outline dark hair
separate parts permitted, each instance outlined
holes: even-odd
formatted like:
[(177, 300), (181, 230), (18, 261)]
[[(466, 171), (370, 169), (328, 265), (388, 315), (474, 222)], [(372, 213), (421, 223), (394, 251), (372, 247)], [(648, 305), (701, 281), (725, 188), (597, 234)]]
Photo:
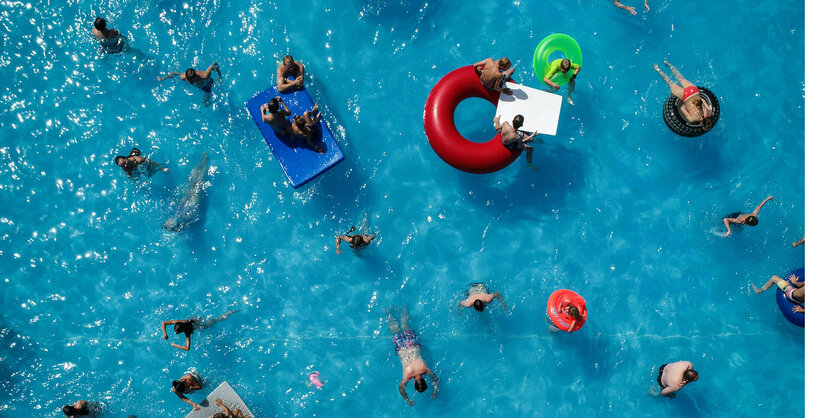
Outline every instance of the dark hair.
[(196, 70), (192, 68), (190, 68), (186, 70), (185, 73), (186, 78), (190, 80), (191, 79), (196, 76)]
[(293, 121), (300, 129), (304, 127), (305, 125), (305, 121), (303, 117), (299, 115), (295, 116), (294, 115)]
[(689, 369), (684, 372), (684, 377), (686, 381), (690, 382), (697, 381), (699, 377), (698, 372), (692, 369)]
[(571, 65), (571, 61), (570, 60), (566, 58), (567, 59), (563, 59), (560, 64), (560, 68), (564, 68), (569, 69)]
[(133, 148), (130, 153), (129, 156), (141, 156), (141, 151), (137, 148)]
[(270, 113), (277, 113), (279, 108), (279, 103), (277, 99), (273, 98), (268, 103), (268, 109)]
[(514, 129), (518, 129), (519, 128), (523, 125), (524, 121), (524, 117), (520, 114), (518, 115), (517, 115), (513, 118), (512, 122)]
[(106, 29), (106, 21), (105, 19), (101, 17), (97, 17), (94, 22), (94, 26), (97, 30), (102, 31)]
[(357, 247), (364, 243), (364, 240), (362, 235), (360, 234), (356, 234), (351, 237), (351, 244), (353, 247)]
[(179, 322), (174, 324), (174, 330), (176, 334), (185, 333), (188, 337), (193, 333), (194, 329), (194, 325), (192, 320), (189, 320), (185, 322)]
[(287, 63), (288, 66), (294, 64), (294, 60), (292, 56), (290, 55), (285, 55), (285, 56), (283, 59), (283, 63), (289, 61), (289, 63)]
[(483, 301), (476, 299), (473, 303), (472, 305), (475, 310), (479, 312), (481, 312), (483, 311), (485, 306)]
[(705, 118), (701, 120), (701, 125), (704, 131), (708, 131), (711, 130), (715, 123), (713, 119), (711, 118)]
[(744, 221), (745, 224), (750, 226), (754, 226), (758, 225), (758, 221), (757, 217), (753, 215), (749, 215)]
[(225, 418), (227, 416), (226, 414), (222, 412), (219, 412), (212, 415), (211, 418)]
[(67, 405), (62, 408), (62, 413), (63, 411), (64, 415), (71, 416), (85, 415), (89, 415), (91, 413), (85, 408), (79, 409), (74, 406)]
[(180, 380), (179, 380), (171, 382), (174, 389), (177, 393), (184, 393), (187, 389), (188, 387), (186, 383)]
[(114, 161), (117, 165), (121, 166), (123, 164), (119, 163), (126, 160), (126, 157), (122, 156), (118, 156), (116, 157), (115, 157)]
[(576, 319), (581, 319), (580, 313), (578, 308), (576, 306), (570, 305), (567, 309), (570, 316)]
[(419, 392), (423, 392), (426, 390), (427, 386), (426, 382), (423, 377), (419, 377), (415, 379), (415, 389)]
[(502, 70), (504, 70), (508, 69), (511, 65), (511, 64), (510, 60), (506, 57), (501, 57), (497, 62), (498, 67)]

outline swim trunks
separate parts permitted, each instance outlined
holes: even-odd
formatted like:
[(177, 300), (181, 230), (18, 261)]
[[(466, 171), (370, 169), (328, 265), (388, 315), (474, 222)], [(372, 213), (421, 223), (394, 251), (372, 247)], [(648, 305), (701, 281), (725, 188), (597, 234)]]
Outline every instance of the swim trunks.
[(476, 293), (489, 293), (487, 286), (483, 283), (471, 283), (470, 287), (468, 290), (468, 296), (473, 294)]
[(663, 371), (665, 367), (668, 364), (664, 364), (659, 367), (658, 377), (657, 375), (657, 381), (660, 387), (663, 389), (664, 387), (662, 383), (662, 377)]
[(801, 302), (793, 298), (793, 292), (798, 289), (797, 288), (789, 287), (785, 292), (785, 297), (791, 302), (800, 305), (804, 302)]
[(403, 349), (413, 347), (421, 347), (417, 336), (413, 330), (408, 330), (397, 333), (393, 336), (393, 341), (395, 348), (396, 353)]
[(518, 140), (510, 144), (505, 144), (503, 141), (502, 144), (507, 148), (513, 150), (523, 150), (525, 146), (524, 143), (522, 143)]
[(699, 91), (697, 87), (693, 86), (687, 86), (689, 87), (685, 88), (682, 96), (682, 101), (684, 102), (694, 95), (698, 95)]

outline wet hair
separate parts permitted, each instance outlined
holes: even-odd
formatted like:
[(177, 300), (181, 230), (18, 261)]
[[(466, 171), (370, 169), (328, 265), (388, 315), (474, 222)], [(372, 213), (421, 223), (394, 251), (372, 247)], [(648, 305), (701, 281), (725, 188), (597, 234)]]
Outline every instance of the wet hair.
[(473, 303), (472, 305), (475, 310), (479, 312), (481, 312), (483, 311), (485, 306), (483, 301), (476, 299)]
[(519, 128), (523, 125), (524, 121), (524, 117), (520, 114), (514, 117), (512, 121), (512, 124), (515, 130)]
[(190, 68), (185, 71), (185, 75), (188, 80), (189, 80), (195, 77), (196, 75), (196, 70), (192, 68)]
[(415, 379), (415, 389), (419, 392), (423, 392), (426, 390), (427, 386), (426, 382), (423, 377), (419, 377)]
[(141, 156), (141, 151), (137, 148), (133, 148), (130, 153), (129, 156)]
[(566, 58), (567, 59), (563, 59), (560, 64), (560, 68), (563, 69), (567, 70), (570, 69), (571, 63), (571, 61), (570, 60)]
[(295, 61), (291, 55), (285, 55), (285, 56), (283, 59), (283, 63), (289, 66), (294, 64)]
[(510, 60), (506, 57), (501, 57), (497, 62), (498, 65), (501, 70), (506, 70), (510, 68), (511, 64)]
[(115, 156), (114, 162), (121, 167), (123, 162), (127, 160), (127, 158), (123, 156), (117, 156), (116, 158)]
[(754, 226), (758, 225), (758, 221), (757, 217), (753, 215), (749, 215), (744, 221), (745, 224), (750, 226)]
[(357, 247), (363, 244), (364, 242), (363, 236), (360, 234), (356, 234), (351, 237), (351, 244), (353, 247)]
[(268, 109), (270, 113), (277, 113), (279, 108), (279, 103), (277, 99), (273, 98), (268, 103)]
[(105, 19), (101, 17), (97, 17), (94, 22), (94, 26), (97, 30), (102, 31), (106, 29), (106, 23), (107, 23)]
[(184, 382), (180, 380), (179, 380), (171, 382), (174, 389), (177, 393), (183, 393), (188, 389), (188, 385)]
[(698, 380), (699, 377), (698, 372), (692, 369), (689, 369), (684, 372), (684, 379), (689, 382), (693, 382)]
[(194, 331), (194, 325), (192, 320), (189, 320), (185, 322), (179, 322), (174, 324), (174, 330), (176, 334), (185, 333), (186, 336), (190, 336)]
[(704, 130), (705, 131), (709, 131), (713, 127), (715, 123), (713, 119), (711, 118), (703, 118), (701, 121), (701, 125)]
[(570, 305), (567, 309), (569, 315), (574, 318), (577, 319), (581, 319), (580, 311), (579, 310), (576, 306)]
[(64, 415), (70, 416), (89, 415), (90, 413), (88, 409), (84, 408), (79, 409), (74, 406), (67, 405), (62, 408), (62, 413), (63, 411)]
[(219, 412), (212, 415), (211, 418), (225, 418), (227, 416), (226, 414), (222, 412)]
[(304, 118), (300, 115), (298, 115), (293, 118), (293, 121), (300, 129), (304, 127), (305, 126), (305, 122)]

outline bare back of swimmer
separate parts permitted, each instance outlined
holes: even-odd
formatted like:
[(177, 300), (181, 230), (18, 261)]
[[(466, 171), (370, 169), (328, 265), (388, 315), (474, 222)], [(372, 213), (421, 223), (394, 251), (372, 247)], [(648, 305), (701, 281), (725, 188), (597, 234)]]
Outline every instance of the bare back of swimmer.
[(512, 94), (511, 90), (507, 88), (502, 88), (505, 82), (514, 72), (516, 68), (510, 68), (511, 64), (508, 58), (504, 57), (496, 61), (492, 58), (485, 59), (473, 65), (478, 73), (483, 86), (489, 91), (502, 91), (507, 94)]

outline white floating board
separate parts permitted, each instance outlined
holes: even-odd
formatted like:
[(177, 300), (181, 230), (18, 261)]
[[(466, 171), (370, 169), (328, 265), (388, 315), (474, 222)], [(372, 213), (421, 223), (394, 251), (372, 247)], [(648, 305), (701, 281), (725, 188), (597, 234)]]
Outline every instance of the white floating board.
[(245, 416), (254, 416), (239, 396), (225, 380), (223, 383), (210, 393), (206, 399), (199, 403), (200, 409), (196, 411), (192, 411), (184, 418), (211, 418), (213, 414), (224, 411), (221, 407), (217, 405), (215, 399), (220, 398), (224, 405), (231, 410), (238, 408), (243, 412)]
[(562, 96), (517, 84), (509, 82), (505, 85), (512, 90), (512, 95), (501, 93), (497, 107), (496, 116), (501, 115), (499, 123), (507, 122), (512, 123), (512, 119), (519, 113), (525, 117), (523, 126), (519, 129), (528, 132), (537, 131), (541, 134), (550, 135), (556, 135), (562, 102)]

